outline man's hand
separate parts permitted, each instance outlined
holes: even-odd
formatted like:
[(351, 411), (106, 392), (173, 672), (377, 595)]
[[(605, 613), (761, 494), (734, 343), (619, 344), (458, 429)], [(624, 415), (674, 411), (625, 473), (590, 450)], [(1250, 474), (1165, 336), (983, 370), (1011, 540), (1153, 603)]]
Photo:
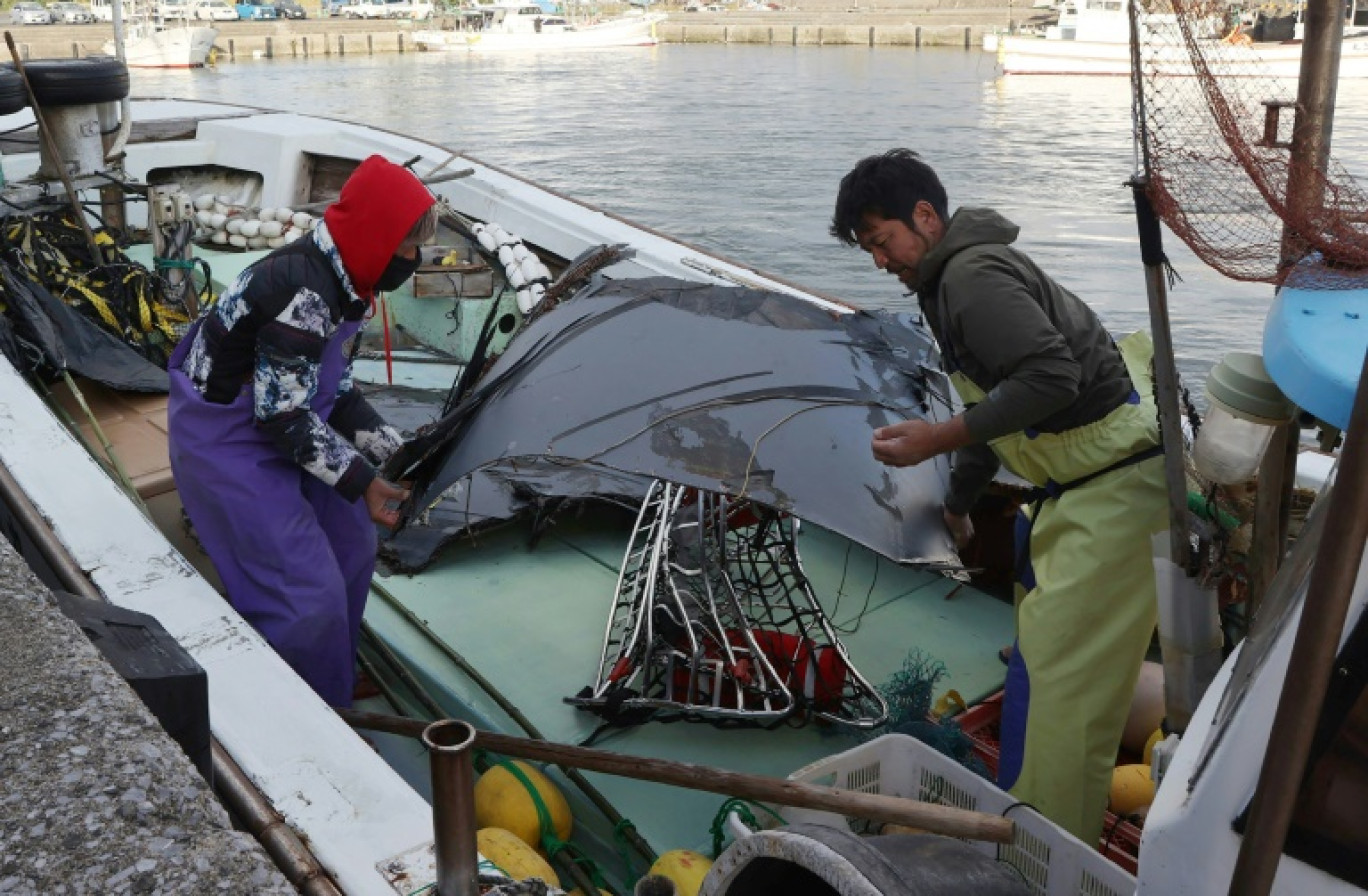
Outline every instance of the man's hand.
[(934, 424), (921, 420), (910, 420), (877, 429), (873, 432), (872, 451), (875, 459), (887, 465), (898, 467), (914, 466), (939, 455), (952, 451), (969, 443), (970, 438), (962, 416), (957, 416), (944, 423)]
[(967, 514), (963, 515), (953, 513), (947, 509), (943, 509), (943, 518), (946, 528), (950, 533), (958, 550), (963, 550), (974, 537), (974, 529), (970, 518)]
[(392, 529), (397, 525), (399, 518), (398, 504), (409, 497), (409, 491), (377, 476), (369, 485), (363, 495), (371, 520)]

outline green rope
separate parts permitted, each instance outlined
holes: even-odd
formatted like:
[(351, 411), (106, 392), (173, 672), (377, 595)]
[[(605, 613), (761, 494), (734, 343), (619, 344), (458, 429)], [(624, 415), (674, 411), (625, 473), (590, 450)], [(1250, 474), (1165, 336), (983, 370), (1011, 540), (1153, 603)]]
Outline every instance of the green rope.
[(634, 881), (640, 877), (630, 855), (634, 842), (627, 832), (636, 830), (636, 825), (624, 816), (613, 828), (613, 840), (618, 854), (623, 864), (625, 880)]
[(753, 806), (770, 815), (782, 825), (787, 824), (780, 814), (764, 804), (739, 798), (730, 798), (722, 803), (710, 826), (712, 837), (712, 859), (717, 859), (722, 851), (722, 845), (725, 838), (724, 826), (728, 815), (734, 812), (753, 830), (759, 830), (762, 826), (749, 807)]

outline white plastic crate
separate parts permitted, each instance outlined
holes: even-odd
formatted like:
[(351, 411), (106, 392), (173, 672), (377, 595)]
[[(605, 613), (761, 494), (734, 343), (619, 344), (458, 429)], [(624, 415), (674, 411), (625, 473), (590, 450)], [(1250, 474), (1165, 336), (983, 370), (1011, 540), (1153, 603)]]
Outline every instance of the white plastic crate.
[[(819, 760), (789, 775), (789, 780), (862, 792), (903, 797), (999, 815), (1018, 803), (1011, 795), (911, 736), (890, 733), (839, 754)], [(968, 840), (972, 847), (1014, 867), (1037, 896), (1132, 896), (1136, 891), (1136, 879), (1098, 852), (1026, 806), (1016, 806), (1007, 814), (1017, 825), (1012, 845)], [(787, 823), (815, 823), (852, 830), (852, 821), (833, 813), (788, 808), (778, 810)], [(733, 835), (746, 829), (734, 818), (728, 821)]]

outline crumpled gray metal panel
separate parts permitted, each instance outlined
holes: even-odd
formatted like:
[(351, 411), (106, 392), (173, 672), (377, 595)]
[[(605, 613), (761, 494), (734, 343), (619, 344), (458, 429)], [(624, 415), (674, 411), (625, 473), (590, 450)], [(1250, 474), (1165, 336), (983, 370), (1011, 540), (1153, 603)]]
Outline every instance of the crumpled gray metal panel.
[[(527, 492), (542, 500), (554, 491), (567, 498), (588, 497), (605, 477), (583, 473), (605, 469), (630, 475), (605, 487), (612, 496), (636, 491), (632, 477), (658, 478), (759, 501), (836, 532), (901, 563), (954, 566), (958, 563), (939, 511), (949, 471), (947, 458), (900, 470), (875, 462), (869, 449), (872, 429), (906, 418), (946, 419), (948, 387), (929, 334), (908, 315), (860, 312), (839, 314), (787, 294), (664, 278), (600, 281), (539, 319), (516, 338), (467, 399), (441, 423), (451, 441), (410, 471), (416, 471), (416, 513), (385, 549), (403, 567), (420, 568), (441, 543), (459, 534), (450, 513), (422, 514), (443, 492), (468, 503), (467, 523), (518, 511), (519, 468), (527, 464)], [(458, 482), (484, 470), (495, 474), (500, 486), (471, 488)], [(474, 492), (506, 496), (473, 508)]]

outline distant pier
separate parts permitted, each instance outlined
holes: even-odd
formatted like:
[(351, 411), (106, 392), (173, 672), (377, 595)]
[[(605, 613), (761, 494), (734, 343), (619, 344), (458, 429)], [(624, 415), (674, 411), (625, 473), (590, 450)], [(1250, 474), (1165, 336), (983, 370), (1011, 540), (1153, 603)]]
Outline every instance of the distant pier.
[[(662, 43), (692, 43), (813, 46), (979, 47), (984, 33), (1018, 26), (1043, 10), (1011, 5), (975, 5), (973, 0), (923, 0), (917, 3), (890, 2), (877, 6), (823, 2), (808, 4), (800, 2), (800, 7), (768, 11), (685, 12), (681, 5), (653, 5), (670, 16), (656, 27)], [(412, 39), (413, 31), (456, 26), (456, 18), (439, 15), (428, 22), (355, 20), (314, 15), (306, 0), (311, 17), (301, 20), (211, 23), (219, 29), (215, 57), (218, 64), (265, 59), (291, 59), (421, 52)], [(9, 27), (23, 58), (66, 58), (99, 55), (112, 36), (112, 27), (104, 22), (85, 25), (13, 26)]]

